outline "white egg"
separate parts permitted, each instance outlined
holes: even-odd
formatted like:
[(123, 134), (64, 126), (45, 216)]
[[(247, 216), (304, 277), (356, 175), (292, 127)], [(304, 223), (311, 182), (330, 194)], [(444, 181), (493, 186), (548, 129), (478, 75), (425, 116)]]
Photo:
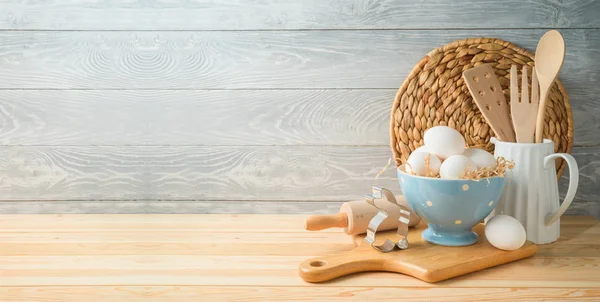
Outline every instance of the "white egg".
[(407, 161), (408, 165), (406, 167), (406, 172), (415, 174), (421, 176), (425, 176), (427, 173), (426, 160), (425, 162), (427, 156), (430, 156), (429, 163), (429, 168), (430, 172), (434, 174), (438, 174), (441, 164), (441, 162), (438, 157), (431, 153), (425, 152), (412, 152)]
[(442, 160), (444, 160), (453, 155), (459, 155), (463, 153), (465, 149), (465, 140), (459, 131), (447, 126), (435, 126), (425, 131), (424, 136), (424, 143), (428, 151), (435, 154)]
[(421, 146), (414, 150), (413, 152), (429, 152), (426, 147), (427, 146), (422, 145), (424, 146)]
[(478, 169), (475, 163), (465, 156), (461, 155), (454, 155), (449, 157), (441, 164), (440, 171), (440, 177), (446, 179), (457, 179), (465, 176), (468, 168), (470, 172)]
[(468, 148), (462, 154), (470, 159), (476, 164), (478, 168), (488, 167), (488, 168), (492, 169), (496, 168), (497, 164), (496, 160), (493, 155), (485, 150), (476, 148)]
[(526, 241), (526, 231), (520, 222), (512, 216), (504, 215), (497, 215), (488, 220), (485, 226), (485, 234), (489, 242), (496, 248), (504, 250), (516, 250), (523, 246)]

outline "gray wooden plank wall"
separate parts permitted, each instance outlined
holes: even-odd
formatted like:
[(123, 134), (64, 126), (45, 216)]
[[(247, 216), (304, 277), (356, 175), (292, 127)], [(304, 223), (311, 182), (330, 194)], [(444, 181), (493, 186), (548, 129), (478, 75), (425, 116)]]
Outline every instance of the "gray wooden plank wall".
[[(561, 29), (567, 44), (567, 56), (560, 76), (570, 97), (575, 127), (574, 153), (581, 172), (578, 195), (567, 213), (600, 216), (600, 1), (521, 1), (517, 0), (457, 1), (336, 0), (128, 1), (89, 0), (79, 1), (0, 1), (0, 213), (334, 213), (342, 201), (360, 198), (374, 184), (398, 190), (392, 169), (373, 180), (390, 156), (388, 126), (390, 109), (394, 95), (412, 67), (431, 49), (464, 37), (498, 37), (534, 51), (539, 37), (549, 28)], [(567, 185), (566, 172), (560, 182), (563, 195)]]

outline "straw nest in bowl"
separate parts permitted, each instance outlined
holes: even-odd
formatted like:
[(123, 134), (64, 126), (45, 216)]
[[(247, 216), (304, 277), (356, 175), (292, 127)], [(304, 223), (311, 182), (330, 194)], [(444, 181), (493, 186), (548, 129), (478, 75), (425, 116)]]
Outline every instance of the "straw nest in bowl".
[[(467, 171), (464, 176), (463, 176), (458, 179), (480, 181), (488, 178), (497, 176), (504, 177), (507, 171), (514, 168), (514, 162), (506, 159), (502, 157), (498, 157), (496, 160), (496, 166), (493, 168), (486, 167), (482, 167), (476, 170), (471, 170), (470, 167), (467, 167)], [(425, 162), (426, 172), (425, 177), (436, 178), (440, 178), (440, 173), (434, 173), (430, 168), (430, 154), (425, 157)], [(406, 169), (402, 172), (413, 175), (419, 175), (417, 174), (406, 170)], [(406, 162), (405, 165), (410, 167), (410, 163)]]

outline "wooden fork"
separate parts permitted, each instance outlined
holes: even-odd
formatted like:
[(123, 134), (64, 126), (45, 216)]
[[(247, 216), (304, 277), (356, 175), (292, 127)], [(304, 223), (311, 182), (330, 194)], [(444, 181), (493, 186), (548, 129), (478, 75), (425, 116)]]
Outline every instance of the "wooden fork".
[(519, 100), (517, 65), (512, 65), (510, 72), (510, 104), (512, 121), (518, 143), (534, 143), (534, 140), (539, 103), (539, 86), (535, 70), (533, 66), (532, 73), (531, 98), (529, 98), (528, 79), (528, 67), (525, 65), (522, 70), (521, 97)]

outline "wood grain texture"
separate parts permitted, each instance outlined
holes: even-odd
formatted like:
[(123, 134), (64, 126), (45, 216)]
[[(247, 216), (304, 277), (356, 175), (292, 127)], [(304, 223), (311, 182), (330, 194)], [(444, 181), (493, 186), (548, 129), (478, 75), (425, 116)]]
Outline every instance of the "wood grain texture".
[[(271, 215), (257, 214), (249, 215), (227, 214), (214, 214), (180, 215), (156, 214), (134, 215), (129, 214), (111, 215), (109, 220), (102, 214), (79, 215), (75, 214), (45, 215), (34, 215), (21, 214), (17, 215), (0, 215), (0, 232), (7, 230), (11, 232), (43, 232), (47, 230), (67, 232), (86, 230), (87, 231), (122, 231), (122, 229), (141, 231), (155, 231), (156, 229), (178, 231), (186, 229), (191, 230), (215, 232), (221, 231), (226, 232), (297, 232), (306, 233), (303, 224), (305, 216), (301, 215)], [(566, 225), (578, 225), (582, 223), (586, 225), (596, 221), (591, 217), (578, 217), (577, 219), (569, 217), (561, 222)], [(324, 230), (319, 233), (330, 232), (330, 230)], [(276, 229), (269, 229), (276, 224)]]
[(115, 302), (134, 302), (151, 300), (155, 302), (180, 301), (191, 301), (201, 297), (209, 301), (292, 301), (299, 298), (311, 301), (364, 301), (371, 300), (376, 296), (378, 301), (398, 301), (398, 297), (402, 297), (402, 301), (479, 301), (488, 300), (492, 297), (497, 297), (504, 300), (523, 301), (534, 300), (569, 300), (580, 301), (586, 299), (595, 299), (600, 297), (600, 290), (596, 288), (534, 288), (518, 287), (496, 288), (448, 288), (388, 287), (346, 287), (332, 286), (309, 290), (305, 287), (290, 287), (210, 286), (80, 286), (76, 287), (60, 286), (27, 286), (25, 287), (0, 287), (0, 301), (78, 301), (101, 302), (109, 300)]
[[(240, 256), (265, 256), (265, 249), (269, 249), (269, 256), (282, 256), (298, 265), (295, 256), (314, 255), (312, 250), (316, 247), (325, 253), (348, 251), (353, 247), (351, 238), (339, 230), (330, 229), (317, 232), (308, 232), (302, 227), (306, 215), (233, 215), (229, 214), (185, 215), (148, 214), (142, 215), (73, 215), (0, 215), (0, 246), (3, 256), (10, 256), (7, 261), (14, 261), (16, 256), (48, 256), (58, 261), (63, 256), (68, 256), (77, 253), (79, 261), (95, 256), (117, 256), (132, 255), (123, 260), (132, 261), (141, 257), (148, 260), (173, 261), (155, 256), (165, 255), (161, 248), (165, 246), (169, 249), (168, 255), (189, 255), (178, 259), (185, 259), (201, 255)], [(593, 217), (565, 216), (560, 221), (562, 227), (561, 236), (556, 243), (538, 246), (537, 257), (597, 257), (600, 250), (600, 245), (594, 242), (600, 233), (600, 228)], [(230, 248), (226, 243), (237, 240), (245, 241), (243, 250)], [(280, 246), (274, 250), (272, 248), (279, 242), (287, 243), (285, 247)], [(232, 260), (236, 263), (245, 260), (237, 258)], [(293, 245), (301, 244), (302, 248)], [(283, 241), (280, 236), (286, 237)]]
[[(460, 39), (484, 36), (505, 39), (527, 49), (534, 50), (545, 29), (528, 30), (426, 30), (328, 31), (158, 32), (16, 32), (10, 31), (0, 32), (0, 68), (6, 71), (0, 73), (0, 89), (41, 89), (45, 88), (66, 89), (153, 89), (180, 88), (184, 89), (305, 88), (385, 88), (398, 89), (413, 66), (432, 49)], [(559, 77), (564, 82), (567, 92), (573, 90), (596, 89), (598, 83), (593, 71), (600, 70), (600, 61), (593, 59), (600, 55), (600, 29), (561, 29), (568, 48), (563, 68)]]
[[(172, 146), (142, 146), (120, 147), (101, 146), (83, 147), (31, 147), (7, 146), (0, 148), (0, 195), (3, 200), (221, 200), (338, 200), (361, 198), (371, 187), (376, 174), (386, 165), (390, 155), (389, 147), (303, 147), (299, 146), (281, 147), (226, 146), (222, 147)], [(389, 170), (389, 176), (381, 176), (377, 182), (393, 190), (398, 187), (393, 170)]]
[[(389, 169), (375, 181), (375, 177), (386, 164), (390, 156), (389, 147), (267, 146), (227, 146), (221, 147), (169, 146), (134, 146), (126, 147), (92, 146), (88, 147), (66, 146), (47, 147), (43, 146), (5, 146), (0, 149), (0, 195), (3, 201), (22, 200), (96, 200), (164, 201), (160, 207), (166, 207), (164, 200), (218, 200), (241, 201), (247, 200), (300, 201), (343, 201), (359, 199), (374, 185), (385, 187), (399, 194), (399, 187), (393, 169)], [(585, 214), (600, 217), (598, 188), (600, 147), (583, 148), (579, 147), (572, 151), (580, 167), (580, 182), (573, 209), (581, 209), (585, 203)], [(560, 184), (561, 193), (566, 194), (567, 178), (562, 178)], [(137, 203), (138, 210), (145, 203)]]
[(0, 90), (0, 145), (385, 145), (389, 144), (389, 112), (396, 90), (216, 90), (207, 91), (169, 90), (150, 91), (144, 90), (95, 90), (91, 91), (71, 90)]
[[(71, 214), (47, 214), (43, 215), (31, 214), (8, 214), (0, 215), (0, 232), (5, 231), (19, 233), (23, 232), (40, 233), (47, 231), (59, 231), (65, 233), (71, 232), (88, 231), (118, 232), (124, 229), (139, 231), (148, 231), (152, 232), (156, 229), (177, 231), (193, 229), (197, 231), (218, 232), (294, 232), (307, 233), (303, 226), (306, 215), (298, 214), (283, 214), (279, 215), (265, 214), (224, 214), (197, 214), (191, 215), (147, 214), (143, 215), (131, 214), (110, 215), (110, 221), (105, 214), (89, 214), (85, 215)], [(600, 226), (594, 225), (598, 219), (590, 216), (579, 216), (566, 215), (561, 218), (561, 226), (567, 226), (566, 231), (562, 235), (574, 236), (591, 229), (596, 233), (600, 230)], [(312, 234), (332, 232), (344, 236), (340, 230), (335, 231), (330, 229), (320, 231)], [(348, 243), (352, 242), (349, 236)]]
[[(169, 230), (165, 231), (158, 229), (153, 230), (152, 234), (146, 238), (136, 239), (135, 235), (141, 235), (139, 230), (131, 231), (124, 229), (119, 232), (91, 231), (69, 232), (67, 233), (59, 231), (57, 232), (45, 231), (33, 233), (27, 232), (9, 233), (0, 233), (0, 240), (1, 244), (18, 243), (54, 243), (58, 242), (67, 244), (70, 243), (79, 243), (83, 244), (105, 242), (117, 243), (148, 242), (161, 242), (166, 244), (175, 243), (201, 243), (205, 244), (214, 243), (221, 243), (223, 244), (237, 240), (242, 240), (248, 243), (256, 243), (273, 244), (277, 243), (278, 238), (272, 234), (274, 231), (261, 233), (251, 232), (224, 232), (209, 230), (210, 229), (191, 230), (184, 232)], [(344, 236), (331, 237), (328, 233), (317, 233), (299, 232), (293, 234), (292, 238), (285, 241), (289, 243), (308, 244), (318, 244), (327, 239), (329, 243), (336, 244), (348, 244), (348, 238)], [(579, 240), (588, 239), (592, 236), (584, 236)], [(591, 235), (598, 235), (598, 231)]]
[[(389, 145), (389, 112), (397, 89), (374, 89), (358, 90), (335, 90), (143, 90), (0, 90), (0, 145), (381, 145)], [(574, 146), (587, 146), (600, 144), (597, 130), (600, 125), (600, 102), (596, 102), (596, 95), (600, 94), (600, 85), (584, 89), (569, 91), (574, 123)]]
[[(550, 292), (558, 288), (600, 288), (600, 275), (595, 273), (600, 263), (597, 250), (595, 256), (586, 256), (595, 248), (600, 248), (598, 237), (600, 226), (598, 220), (587, 217), (567, 217), (561, 221), (563, 232), (559, 241), (551, 244), (539, 246), (539, 252), (530, 258), (441, 282), (434, 285), (404, 275), (385, 273), (354, 275), (331, 282), (316, 285), (304, 283), (297, 273), (298, 264), (304, 259), (326, 254), (339, 253), (353, 248), (350, 237), (341, 232), (308, 232), (299, 227), (305, 215), (2, 215), (0, 219), (0, 269), (2, 276), (0, 287), (56, 287), (119, 286), (124, 288), (130, 286), (251, 286), (256, 288), (267, 287), (302, 287), (313, 292), (318, 288), (356, 287), (377, 288), (470, 288), (473, 292), (480, 288), (546, 288)], [(26, 294), (20, 290), (12, 293)]]
[[(600, 26), (598, 1), (435, 1), (431, 2), (350, 0), (346, 1), (279, 1), (235, 0), (223, 3), (205, 0), (179, 1), (14, 1), (0, 0), (0, 165), (0, 213), (322, 213), (338, 208), (340, 201), (360, 198), (373, 183), (373, 177), (389, 158), (387, 124), (392, 97), (414, 64), (433, 48), (464, 37), (498, 37), (532, 50), (547, 28), (560, 28), (568, 48), (564, 68), (559, 76), (569, 94), (574, 118), (574, 146), (599, 146), (600, 87), (596, 71), (600, 69)], [(567, 213), (600, 216), (600, 204), (598, 147), (573, 149), (581, 168), (579, 192)], [(392, 173), (377, 183), (397, 189)], [(563, 176), (560, 192), (564, 195), (567, 182)]]
[[(272, 201), (209, 201), (205, 200), (189, 201), (111, 201), (107, 200), (99, 201), (77, 200), (69, 201), (0, 201), (0, 214), (281, 214), (290, 213), (310, 215), (331, 214), (339, 211), (342, 201), (297, 201), (289, 200), (284, 202)], [(599, 216), (596, 206), (597, 201), (586, 202), (580, 200), (569, 207), (565, 215), (592, 215)]]
[(451, 0), (423, 2), (384, 0), (377, 1), (361, 0), (339, 1), (329, 0), (325, 1), (313, 0), (299, 2), (290, 0), (280, 1), (237, 0), (218, 5), (212, 1), (200, 0), (180, 2), (166, 1), (62, 1), (49, 3), (42, 1), (14, 1), (2, 0), (0, 4), (3, 8), (4, 18), (0, 19), (0, 29), (91, 30), (233, 30), (316, 29), (337, 29), (360, 28), (365, 29), (424, 28), (563, 28), (600, 27), (596, 14), (600, 9), (600, 4), (594, 0), (576, 1), (487, 1), (483, 2), (474, 0), (456, 2)]
[[(21, 269), (3, 269), (3, 286), (43, 285), (48, 286), (75, 286), (96, 285), (101, 286), (117, 284), (124, 285), (174, 285), (247, 286), (302, 286), (305, 282), (298, 277), (296, 271), (299, 261), (289, 260), (285, 266), (268, 265), (269, 259), (259, 259), (253, 266), (246, 265), (238, 269), (231, 267), (218, 267), (219, 263), (226, 262), (235, 258), (230, 256), (224, 259), (214, 259), (202, 268), (181, 269), (182, 267), (152, 268), (152, 261), (146, 262), (145, 268), (126, 267), (111, 269), (96, 268), (92, 269), (83, 269), (75, 268), (71, 265), (62, 268), (50, 269), (39, 268)], [(537, 263), (533, 263), (527, 259), (467, 275), (461, 276), (435, 284), (428, 284), (412, 277), (393, 273), (385, 273), (375, 272), (370, 279), (354, 275), (324, 284), (334, 284), (338, 286), (379, 286), (386, 287), (395, 286), (424, 287), (437, 286), (470, 287), (559, 287), (570, 288), (591, 287), (600, 288), (600, 277), (595, 273), (600, 262), (583, 261), (579, 258), (566, 259), (560, 262), (551, 257), (550, 259), (538, 259)], [(165, 253), (169, 246), (153, 244)], [(145, 257), (141, 256), (136, 261), (145, 262)], [(320, 251), (317, 245), (310, 245), (315, 250)], [(265, 246), (277, 250), (277, 245)], [(339, 253), (342, 251), (326, 251), (330, 253)], [(273, 257), (273, 263), (277, 263), (276, 257)], [(545, 265), (544, 260), (552, 262)], [(567, 273), (570, 278), (563, 278)], [(97, 261), (105, 260), (100, 257)], [(261, 268), (262, 263), (265, 267)]]
[[(107, 201), (72, 200), (70, 201), (0, 201), (0, 214), (55, 214), (59, 213), (68, 214), (96, 214), (100, 213), (107, 214), (228, 214), (232, 213), (241, 214), (273, 214), (284, 213), (307, 214), (329, 214), (338, 212), (342, 202), (338, 201), (321, 202), (317, 201), (287, 201), (283, 202), (275, 201), (208, 201), (204, 200), (190, 201), (160, 201), (156, 200), (138, 201)], [(577, 214), (584, 215), (586, 209), (582, 209)]]
[[(150, 256), (165, 255), (165, 249), (169, 250), (168, 254), (179, 256), (183, 255), (204, 256), (204, 257), (217, 255), (228, 256), (240, 256), (241, 254), (249, 256), (263, 256), (268, 249), (270, 257), (306, 256), (304, 259), (319, 256), (313, 253), (316, 249), (324, 254), (340, 253), (349, 251), (352, 247), (348, 244), (340, 244), (341, 241), (331, 243), (323, 243), (331, 238), (319, 237), (320, 242), (303, 242), (301, 250), (296, 246), (282, 248), (279, 241), (270, 240), (266, 242), (244, 245), (243, 253), (236, 249), (231, 248), (231, 240), (240, 240), (229, 236), (227, 244), (217, 244), (210, 242), (174, 242), (162, 243), (156, 240), (132, 239), (128, 241), (111, 242), (109, 246), (103, 241), (87, 242), (83, 245), (75, 241), (49, 242), (22, 242), (0, 243), (0, 246), (3, 250), (3, 255), (13, 257), (25, 254), (33, 256), (67, 256), (75, 254), (83, 256), (114, 255), (112, 256), (135, 255), (138, 259)], [(585, 243), (583, 244), (572, 244), (556, 245), (540, 248), (538, 256), (571, 257), (596, 257), (600, 251), (600, 245)], [(584, 240), (595, 240), (599, 234), (588, 236)], [(187, 232), (182, 229), (177, 232)], [(249, 239), (243, 236), (238, 238)], [(205, 234), (197, 234), (202, 237)]]

